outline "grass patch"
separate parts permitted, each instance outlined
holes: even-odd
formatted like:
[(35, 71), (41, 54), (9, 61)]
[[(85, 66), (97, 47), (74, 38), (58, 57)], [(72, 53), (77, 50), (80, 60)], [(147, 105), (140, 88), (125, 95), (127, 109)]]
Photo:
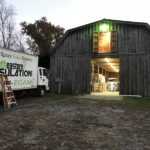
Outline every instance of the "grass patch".
[(47, 98), (49, 98), (51, 100), (63, 100), (64, 99), (73, 97), (75, 95), (63, 94), (58, 94), (46, 93), (44, 97)]
[(96, 99), (91, 97), (90, 99), (87, 95), (87, 97), (81, 96), (78, 97), (77, 95), (69, 94), (61, 94), (45, 93), (45, 96), (41, 97), (24, 97), (23, 99), (17, 100), (18, 104), (22, 105), (27, 104), (32, 104), (43, 103), (41, 104), (48, 102), (56, 102), (60, 103), (70, 102), (71, 100), (76, 101), (80, 101), (82, 103), (86, 103), (84, 102), (91, 104), (89, 103), (94, 104), (98, 102), (101, 102), (107, 104), (107, 103), (118, 104), (132, 105), (139, 106), (146, 106), (150, 107), (150, 98), (146, 98), (132, 97), (126, 97), (120, 98), (116, 96), (116, 100), (115, 97), (107, 97), (107, 99), (104, 98), (106, 97), (98, 97), (97, 95)]
[(87, 101), (91, 103), (103, 102), (107, 104), (107, 103), (122, 104), (126, 104), (138, 106), (142, 105), (143, 106), (150, 106), (150, 98), (146, 97), (148, 98), (144, 97), (140, 97), (124, 96), (99, 96), (95, 95), (97, 96), (91, 95), (93, 96), (89, 95), (85, 95), (85, 96), (82, 97), (82, 96), (79, 98), (85, 101)]
[(32, 96), (26, 96), (22, 97), (19, 99), (17, 99), (18, 104), (19, 106), (21, 105), (36, 104), (43, 104), (48, 102), (57, 101), (59, 102), (69, 98), (73, 97), (73, 95), (59, 94), (45, 93), (46, 94), (42, 97)]
[(150, 106), (150, 98), (144, 97), (123, 97), (123, 100), (122, 101), (129, 104), (137, 105), (141, 105)]

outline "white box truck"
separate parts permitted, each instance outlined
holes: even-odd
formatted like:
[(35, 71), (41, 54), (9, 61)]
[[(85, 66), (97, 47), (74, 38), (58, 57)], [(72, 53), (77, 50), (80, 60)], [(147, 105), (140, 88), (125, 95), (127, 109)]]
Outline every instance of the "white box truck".
[[(42, 67), (38, 67), (38, 57), (36, 56), (31, 55), (19, 52), (13, 51), (8, 49), (0, 48), (0, 74), (6, 74), (11, 82), (11, 86), (13, 91), (17, 91), (22, 90), (20, 91), (34, 90), (32, 89), (37, 90), (37, 91), (41, 97), (42, 96), (46, 93), (44, 92), (49, 90), (49, 84), (48, 80), (47, 71), (46, 69)], [(0, 90), (1, 92), (1, 88), (0, 86)]]

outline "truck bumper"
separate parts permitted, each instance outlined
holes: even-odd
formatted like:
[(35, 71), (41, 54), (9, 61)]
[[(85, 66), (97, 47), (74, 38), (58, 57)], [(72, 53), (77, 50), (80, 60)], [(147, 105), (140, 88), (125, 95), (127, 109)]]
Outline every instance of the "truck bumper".
[(49, 87), (46, 87), (46, 91), (49, 91)]

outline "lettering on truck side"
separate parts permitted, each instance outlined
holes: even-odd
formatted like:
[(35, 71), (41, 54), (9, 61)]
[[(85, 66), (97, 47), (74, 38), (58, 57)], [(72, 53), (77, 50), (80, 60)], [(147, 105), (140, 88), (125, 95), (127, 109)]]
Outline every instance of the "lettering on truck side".
[[(1, 61), (0, 62), (0, 73), (5, 74), (8, 76), (21, 77), (32, 77), (32, 71), (30, 70), (24, 70), (24, 68), (23, 64), (13, 63), (6, 62), (5, 60)], [(15, 79), (12, 84), (15, 86), (24, 86), (26, 85), (34, 87), (34, 82), (33, 80), (35, 79)]]
[(22, 77), (20, 76), (31, 77), (32, 75), (32, 71), (30, 70), (24, 70), (24, 68), (22, 64), (13, 63), (9, 63), (4, 61), (0, 61), (0, 73), (5, 74), (9, 76), (17, 76), (15, 77), (19, 76)]

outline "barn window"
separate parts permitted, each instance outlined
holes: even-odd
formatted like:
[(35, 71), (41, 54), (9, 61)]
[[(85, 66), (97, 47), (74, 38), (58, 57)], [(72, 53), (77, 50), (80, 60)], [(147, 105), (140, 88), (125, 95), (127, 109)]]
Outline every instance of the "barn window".
[(111, 41), (110, 43), (111, 39), (111, 32), (101, 32), (100, 31), (99, 36), (98, 40), (99, 38), (98, 43), (98, 53), (110, 53), (111, 51), (110, 47), (111, 49), (110, 45), (111, 47)]
[(112, 26), (108, 24), (104, 23), (102, 25), (101, 23), (97, 31), (95, 32), (93, 32), (93, 52), (98, 53), (106, 53), (117, 52), (118, 50), (118, 41), (117, 32), (112, 30)]
[[(93, 35), (93, 52), (98, 53), (106, 53), (117, 52), (118, 50), (118, 40), (117, 33), (116, 31), (112, 31), (110, 32), (94, 32)], [(106, 27), (102, 29), (104, 30), (105, 28), (105, 30), (108, 29)]]

